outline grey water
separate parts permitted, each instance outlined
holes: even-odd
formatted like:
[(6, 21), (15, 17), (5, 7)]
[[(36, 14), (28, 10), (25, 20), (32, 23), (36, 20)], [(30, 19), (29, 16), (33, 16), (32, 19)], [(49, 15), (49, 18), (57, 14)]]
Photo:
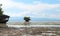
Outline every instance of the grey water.
[(60, 22), (54, 22), (56, 21), (52, 22), (29, 22), (29, 24), (28, 25), (24, 25), (24, 22), (8, 22), (7, 25), (9, 27), (13, 27), (17, 28), (24, 27), (60, 27)]

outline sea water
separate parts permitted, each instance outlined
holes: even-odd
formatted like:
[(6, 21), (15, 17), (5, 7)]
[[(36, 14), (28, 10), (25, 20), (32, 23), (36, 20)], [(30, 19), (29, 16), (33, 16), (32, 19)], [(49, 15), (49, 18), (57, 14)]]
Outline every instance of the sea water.
[(60, 27), (60, 23), (58, 22), (30, 22), (30, 24), (26, 25), (24, 25), (24, 22), (8, 22), (7, 25), (9, 27), (14, 27), (18, 28), (23, 27)]

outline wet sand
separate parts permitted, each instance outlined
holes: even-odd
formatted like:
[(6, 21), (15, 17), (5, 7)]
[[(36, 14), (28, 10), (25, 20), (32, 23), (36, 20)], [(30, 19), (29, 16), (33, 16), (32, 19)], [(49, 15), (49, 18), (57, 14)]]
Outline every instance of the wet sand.
[[(20, 28), (8, 27), (7, 26), (5, 27), (0, 27), (0, 36), (60, 36), (60, 27), (42, 27), (44, 26), (40, 27), (18, 27)], [(14, 23), (15, 26), (17, 24), (18, 26), (18, 23)], [(21, 24), (20, 22), (19, 25)], [(29, 26), (31, 25), (26, 25)], [(40, 22), (39, 24), (41, 24)], [(36, 22), (36, 24), (37, 24), (37, 23)], [(60, 24), (60, 23), (59, 22), (59, 24)], [(0, 25), (1, 26), (1, 23)], [(4, 25), (3, 24), (3, 26), (4, 26)]]
[(28, 27), (30, 28), (26, 27), (22, 27), (20, 28), (0, 28), (0, 36), (60, 36), (60, 28), (54, 27), (49, 28), (47, 27)]

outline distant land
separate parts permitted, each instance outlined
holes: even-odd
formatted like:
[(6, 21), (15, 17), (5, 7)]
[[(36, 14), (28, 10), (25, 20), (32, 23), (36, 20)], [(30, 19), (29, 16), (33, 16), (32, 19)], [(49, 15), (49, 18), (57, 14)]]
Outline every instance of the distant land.
[[(60, 21), (60, 19), (54, 18), (31, 18), (31, 21)], [(20, 17), (10, 17), (9, 21), (24, 21), (23, 16), (22, 18)]]

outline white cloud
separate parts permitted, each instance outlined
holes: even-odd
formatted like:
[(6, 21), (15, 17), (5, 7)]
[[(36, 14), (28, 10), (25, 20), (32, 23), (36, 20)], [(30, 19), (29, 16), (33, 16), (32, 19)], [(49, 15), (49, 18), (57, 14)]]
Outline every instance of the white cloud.
[[(57, 16), (55, 14), (51, 15), (51, 14), (44, 13), (42, 11), (44, 11), (45, 9), (53, 9), (54, 8), (54, 9), (60, 7), (60, 4), (46, 4), (46, 3), (40, 3), (38, 1), (37, 2), (35, 1), (35, 2), (33, 2), (33, 4), (26, 4), (21, 2), (18, 3), (18, 2), (15, 2), (11, 0), (0, 0), (0, 3), (2, 3), (4, 5), (2, 6), (4, 9), (9, 9), (9, 8), (17, 8), (17, 9), (23, 9), (28, 11), (20, 12), (16, 14), (16, 12), (15, 13), (10, 13), (10, 12), (9, 13), (6, 13), (6, 11), (5, 11), (5, 14), (10, 15), (11, 17), (22, 17), (22, 16), (27, 16), (27, 15), (29, 16), (32, 15), (32, 17), (37, 17), (40, 18), (40, 17), (48, 17), (48, 18), (60, 18), (60, 16), (58, 15)], [(12, 11), (11, 12), (12, 12)], [(12, 14), (13, 14), (13, 15)]]

